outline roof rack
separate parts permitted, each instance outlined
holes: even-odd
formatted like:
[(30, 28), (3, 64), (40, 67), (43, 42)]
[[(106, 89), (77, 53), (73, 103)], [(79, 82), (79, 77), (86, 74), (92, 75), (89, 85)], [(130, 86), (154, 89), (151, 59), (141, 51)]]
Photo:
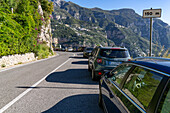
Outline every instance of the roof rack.
[(170, 58), (166, 58), (158, 57), (135, 57), (137, 58), (132, 59), (136, 61), (139, 60), (146, 60), (150, 59), (155, 60), (168, 61), (170, 61)]

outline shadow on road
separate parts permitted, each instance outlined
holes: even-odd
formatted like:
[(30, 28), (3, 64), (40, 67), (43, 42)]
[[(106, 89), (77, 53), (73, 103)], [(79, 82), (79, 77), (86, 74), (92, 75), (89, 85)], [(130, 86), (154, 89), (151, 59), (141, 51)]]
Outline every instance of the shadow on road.
[(71, 56), (68, 58), (80, 59), (88, 59), (86, 58), (85, 58), (81, 56), (77, 56), (73, 57), (75, 56)]
[(72, 62), (72, 64), (80, 64), (87, 65), (88, 63), (88, 61), (78, 61), (76, 62)]
[(83, 55), (83, 52), (80, 53), (76, 55)]
[(48, 87), (40, 86), (36, 87), (24, 86), (18, 86), (15, 88), (23, 88), (28, 89), (29, 88), (38, 89), (45, 88), (49, 88), (62, 89), (87, 89), (98, 90), (98, 88), (85, 88), (71, 87)]
[(98, 94), (81, 94), (83, 95), (78, 95), (70, 96), (62, 100), (55, 105), (51, 108), (46, 111), (42, 112), (43, 113), (95, 113), (93, 112), (98, 113), (103, 113), (103, 111), (98, 105)]
[(68, 70), (60, 72), (55, 72), (50, 74), (45, 80), (48, 82), (53, 82), (66, 83), (81, 84), (92, 84), (96, 85), (99, 83), (96, 81), (92, 81), (91, 78), (90, 74), (87, 69), (68, 69)]

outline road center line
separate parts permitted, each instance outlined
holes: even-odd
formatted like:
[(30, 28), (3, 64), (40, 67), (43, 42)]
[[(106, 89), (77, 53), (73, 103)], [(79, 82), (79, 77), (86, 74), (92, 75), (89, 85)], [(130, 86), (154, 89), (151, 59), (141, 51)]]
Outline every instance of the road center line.
[[(69, 61), (72, 59), (70, 57), (69, 59), (56, 68), (44, 77), (33, 85), (22, 93), (10, 102), (2, 108), (0, 109), (0, 113), (2, 113), (6, 110), (11, 106), (25, 95), (30, 91), (44, 80), (45, 80), (46, 77), (49, 76), (49, 75), (57, 70)], [(75, 54), (74, 55), (75, 57)]]

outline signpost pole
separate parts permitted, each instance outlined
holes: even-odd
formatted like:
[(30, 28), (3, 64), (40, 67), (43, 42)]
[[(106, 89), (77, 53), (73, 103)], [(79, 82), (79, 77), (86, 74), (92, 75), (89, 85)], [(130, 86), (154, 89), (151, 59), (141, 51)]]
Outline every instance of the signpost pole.
[(149, 55), (151, 58), (152, 54), (152, 20), (153, 20), (151, 16), (150, 21), (150, 51)]
[(150, 50), (149, 55), (151, 58), (152, 54), (152, 26), (153, 22), (152, 24), (153, 18), (161, 17), (161, 9), (152, 9), (152, 8), (148, 10), (143, 10), (143, 18), (150, 18)]

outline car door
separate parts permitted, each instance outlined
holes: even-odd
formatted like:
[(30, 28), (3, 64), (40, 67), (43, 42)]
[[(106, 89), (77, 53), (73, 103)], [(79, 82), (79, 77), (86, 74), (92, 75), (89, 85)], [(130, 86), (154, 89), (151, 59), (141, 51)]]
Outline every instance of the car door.
[(128, 112), (133, 113), (143, 113), (147, 112), (147, 109), (151, 106), (149, 106), (152, 101), (152, 99), (157, 92), (159, 88), (158, 88), (163, 78), (163, 75), (160, 74), (151, 70), (141, 67), (136, 66), (133, 71), (131, 71), (129, 75), (128, 75), (126, 80), (119, 94), (117, 96), (121, 99), (119, 99), (121, 104), (122, 103), (128, 111)]
[(120, 89), (119, 87), (121, 83), (122, 82), (124, 77), (131, 68), (133, 66), (129, 64), (124, 64), (122, 65), (121, 65), (116, 68), (112, 71), (111, 70), (110, 75), (113, 77), (107, 78), (107, 77), (106, 75), (103, 83), (102, 86), (102, 95), (106, 109), (108, 113), (113, 113), (111, 112), (117, 113), (121, 113), (123, 112), (124, 113), (128, 111), (125, 109), (124, 108), (120, 102), (118, 97), (117, 96), (117, 92), (118, 94)]
[[(124, 66), (124, 68), (118, 67), (112, 72), (113, 76), (110, 78), (106, 80), (107, 85), (108, 89), (108, 92), (105, 91), (105, 96), (106, 94), (108, 99), (112, 101), (112, 105), (104, 101), (106, 106), (109, 113), (116, 112), (122, 112), (135, 113), (139, 113), (143, 112), (143, 113), (147, 112), (147, 110), (153, 97), (154, 97), (155, 93), (160, 88), (158, 88), (163, 78), (164, 77), (160, 74), (155, 72), (141, 67), (135, 66), (133, 66), (128, 69), (127, 67), (131, 65), (122, 65), (120, 66)], [(121, 71), (124, 70), (126, 71)]]

